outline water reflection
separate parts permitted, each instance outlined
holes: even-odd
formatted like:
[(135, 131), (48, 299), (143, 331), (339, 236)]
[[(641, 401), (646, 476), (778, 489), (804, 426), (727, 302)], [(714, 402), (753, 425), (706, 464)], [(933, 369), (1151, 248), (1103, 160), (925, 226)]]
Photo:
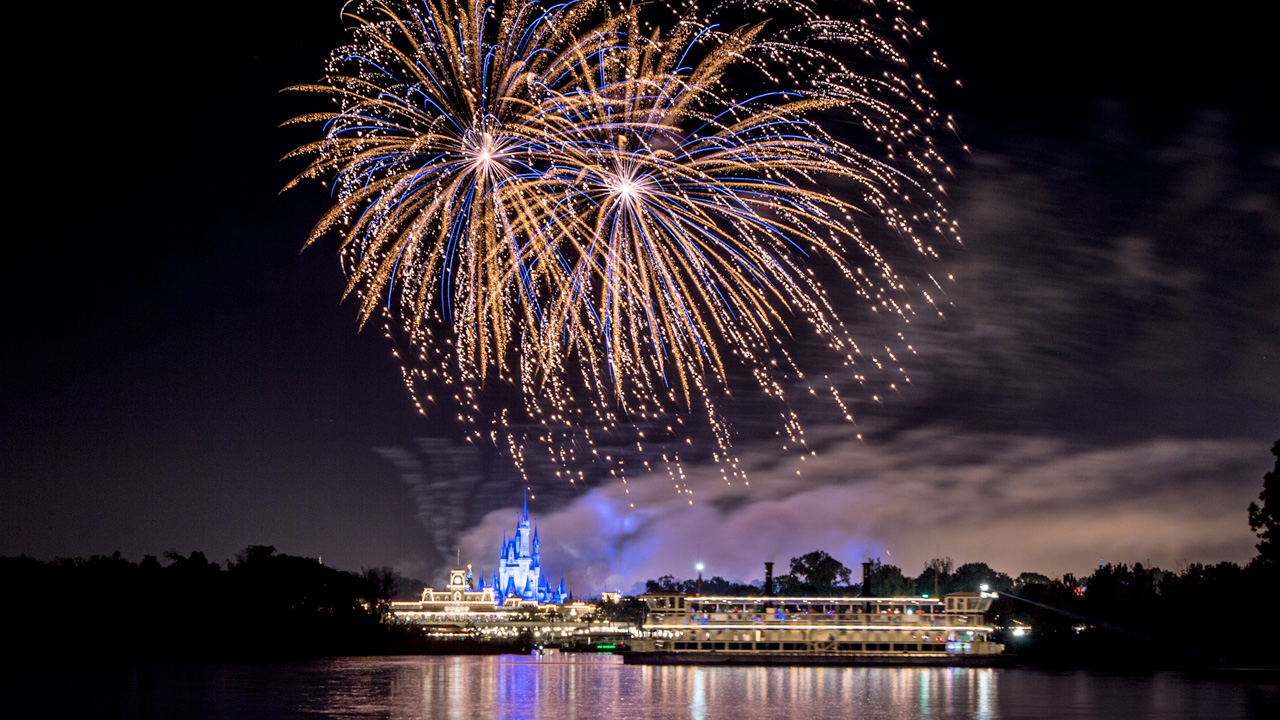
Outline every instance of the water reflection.
[(693, 679), (693, 695), (692, 702), (690, 706), (691, 713), (690, 714), (692, 720), (706, 720), (706, 695), (703, 669), (699, 668), (694, 668)]
[(926, 673), (920, 679), (918, 684), (919, 688), (919, 698), (920, 718), (929, 718), (931, 714), (930, 699), (931, 675)]
[(518, 657), (488, 658), (420, 658), (335, 660), (315, 671), (342, 679), (322, 685), (328, 691), (312, 696), (297, 709), (311, 713), (359, 717), (444, 717), (460, 720), (488, 717), (517, 720), (598, 718), (623, 719), (688, 718), (695, 720), (772, 720), (780, 716), (849, 717), (896, 720), (963, 718), (986, 720), (1015, 716), (1111, 717), (1121, 707), (1127, 717), (1177, 717), (1183, 709), (1214, 710), (1218, 718), (1249, 717), (1247, 697), (1237, 686), (1196, 683), (1172, 674), (1122, 678), (1083, 673), (1040, 673), (1033, 671), (949, 668), (658, 667), (620, 665), (614, 657), (562, 656), (553, 660)]
[[(517, 720), (599, 718), (689, 718), (693, 720), (771, 720), (780, 716), (850, 717), (898, 720), (961, 718), (988, 720), (1022, 714), (1058, 715), (1063, 709), (1082, 717), (1109, 717), (1118, 705), (1131, 717), (1168, 717), (1176, 708), (1213, 706), (1190, 696), (1205, 688), (1176, 677), (1150, 676), (1137, 681), (1082, 673), (1057, 674), (1010, 670), (946, 668), (657, 667), (620, 665), (615, 658), (565, 655), (554, 658), (423, 658), (335, 660), (327, 671), (346, 677), (342, 691), (317, 697), (304, 708), (309, 712), (357, 717), (370, 706), (352, 706), (354, 686), (379, 683), (378, 676), (385, 675), (382, 717), (442, 717), (471, 720), (478, 716)], [(403, 674), (412, 674), (415, 682), (400, 681)]]
[(161, 718), (291, 717), (501, 719), (774, 720), (779, 717), (844, 717), (874, 720), (975, 718), (981, 720), (1016, 717), (1135, 718), (1216, 718), (1280, 717), (1276, 707), (1280, 694), (1278, 686), (1199, 681), (1174, 673), (1132, 676), (997, 669), (725, 667), (669, 667), (625, 666), (608, 657), (571, 655), (540, 659), (528, 657), (447, 657), (352, 658), (303, 663), (78, 666), (74, 665), (21, 669), (0, 677), (0, 699), (17, 706), (17, 717)]
[(978, 669), (973, 674), (976, 678), (978, 686), (977, 697), (977, 720), (988, 720), (993, 717), (991, 701), (991, 692), (992, 686), (995, 682), (996, 675), (992, 669)]

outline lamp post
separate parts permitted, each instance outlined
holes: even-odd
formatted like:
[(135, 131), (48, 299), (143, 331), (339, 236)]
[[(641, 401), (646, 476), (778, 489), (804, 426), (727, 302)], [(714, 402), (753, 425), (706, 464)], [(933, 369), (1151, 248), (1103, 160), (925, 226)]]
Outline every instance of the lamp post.
[(704, 564), (700, 562), (695, 565), (698, 575), (697, 595), (701, 596), (702, 592), (702, 572), (704, 568)]

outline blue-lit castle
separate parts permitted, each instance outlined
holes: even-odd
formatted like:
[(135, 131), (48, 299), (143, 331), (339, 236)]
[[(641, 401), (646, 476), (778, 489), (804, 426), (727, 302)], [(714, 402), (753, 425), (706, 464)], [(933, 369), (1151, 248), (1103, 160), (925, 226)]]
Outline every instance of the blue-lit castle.
[(493, 578), (493, 588), (497, 604), (502, 605), (510, 599), (536, 602), (542, 604), (564, 604), (568, 598), (562, 575), (558, 588), (553, 590), (543, 572), (540, 560), (538, 532), (531, 524), (526, 499), (521, 516), (514, 536), (508, 538), (504, 536), (503, 545), (497, 571)]

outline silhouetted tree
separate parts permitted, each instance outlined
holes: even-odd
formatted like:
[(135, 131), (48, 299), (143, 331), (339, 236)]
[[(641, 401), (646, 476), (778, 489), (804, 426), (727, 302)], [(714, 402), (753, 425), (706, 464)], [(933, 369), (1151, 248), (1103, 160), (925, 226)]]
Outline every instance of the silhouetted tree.
[(898, 566), (882, 564), (878, 557), (877, 558), (871, 561), (871, 571), (869, 579), (864, 581), (862, 590), (864, 595), (883, 597), (894, 597), (912, 595), (915, 589), (915, 582), (905, 577)]
[(998, 572), (989, 567), (986, 563), (979, 562), (977, 563), (966, 563), (955, 570), (953, 581), (953, 591), (962, 591), (977, 592), (984, 583), (992, 591), (1003, 592), (1009, 590), (1013, 584), (1012, 579), (1004, 573)]
[(376, 568), (368, 568), (362, 569), (361, 576), (366, 582), (363, 601), (368, 604), (370, 611), (384, 621), (390, 620), (390, 600), (398, 594), (398, 588), (399, 576), (391, 567), (383, 566)]
[(646, 581), (646, 592), (673, 591), (683, 591), (684, 581), (679, 581), (673, 576), (669, 574), (660, 577), (656, 580), (651, 579)]
[(915, 595), (927, 595), (938, 597), (951, 591), (953, 563), (950, 557), (931, 559), (926, 565), (920, 576), (915, 579)]
[(1020, 594), (1032, 585), (1049, 585), (1052, 581), (1049, 577), (1039, 573), (1033, 572), (1022, 572), (1014, 579), (1012, 589), (1016, 593)]
[(1273, 565), (1280, 564), (1280, 550), (1277, 546), (1277, 540), (1280, 540), (1280, 440), (1277, 440), (1270, 451), (1276, 456), (1276, 466), (1264, 476), (1263, 488), (1259, 496), (1260, 505), (1252, 501), (1249, 506), (1249, 525), (1260, 539), (1256, 546), (1259, 553), (1258, 561), (1265, 564)]
[(413, 627), (382, 622), (388, 614), (386, 569), (358, 575), (323, 566), (316, 559), (277, 554), (271, 546), (252, 546), (237, 555), (225, 572), (197, 551), (185, 557), (173, 549), (164, 554), (166, 566), (152, 555), (135, 564), (117, 554), (41, 562), (28, 558), (0, 558), (0, 578), (6, 591), (0, 594), (0, 615), (9, 621), (1, 635), (6, 651), (25, 658), (70, 653), (77, 657), (127, 659), (286, 657), (432, 651)]
[(818, 593), (829, 593), (838, 586), (848, 586), (850, 578), (850, 570), (837, 560), (822, 550), (816, 550), (802, 556), (790, 559), (790, 574), (798, 579), (811, 590)]
[(252, 545), (237, 554), (235, 560), (227, 563), (229, 569), (233, 568), (238, 565), (242, 565), (265, 561), (275, 555), (276, 548), (274, 546)]
[(728, 580), (720, 576), (714, 576), (703, 581), (703, 595), (732, 596), (750, 596), (759, 594), (761, 589), (756, 586)]
[(1092, 618), (1128, 628), (1136, 628), (1146, 626), (1156, 618), (1155, 609), (1160, 581), (1165, 574), (1157, 568), (1144, 567), (1142, 563), (1137, 563), (1131, 567), (1123, 563), (1115, 565), (1108, 563), (1095, 571), (1086, 581), (1084, 612)]

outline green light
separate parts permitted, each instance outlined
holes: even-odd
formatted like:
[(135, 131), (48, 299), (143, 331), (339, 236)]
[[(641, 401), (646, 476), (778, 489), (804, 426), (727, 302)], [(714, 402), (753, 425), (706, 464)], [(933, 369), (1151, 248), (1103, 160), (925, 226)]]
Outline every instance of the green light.
[(596, 646), (597, 649), (616, 649), (617, 646), (612, 644), (601, 644)]

